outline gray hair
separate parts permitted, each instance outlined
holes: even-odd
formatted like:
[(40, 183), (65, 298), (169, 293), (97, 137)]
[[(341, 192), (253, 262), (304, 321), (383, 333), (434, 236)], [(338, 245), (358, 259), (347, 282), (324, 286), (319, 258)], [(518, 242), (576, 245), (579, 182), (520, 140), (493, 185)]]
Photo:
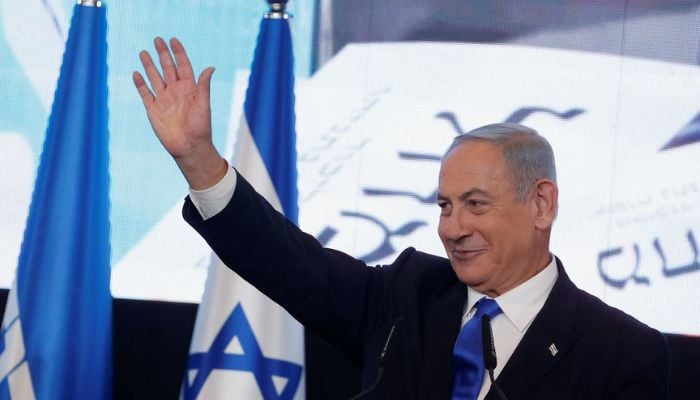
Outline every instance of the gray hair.
[(545, 178), (556, 182), (556, 171), (553, 151), (548, 141), (533, 129), (519, 124), (511, 123), (497, 123), (483, 126), (457, 136), (447, 150), (445, 156), (458, 146), (469, 141), (479, 140), (489, 142), (502, 148), (502, 154), (509, 172), (512, 177), (515, 188), (516, 198), (519, 202), (524, 202), (532, 192), (534, 181)]

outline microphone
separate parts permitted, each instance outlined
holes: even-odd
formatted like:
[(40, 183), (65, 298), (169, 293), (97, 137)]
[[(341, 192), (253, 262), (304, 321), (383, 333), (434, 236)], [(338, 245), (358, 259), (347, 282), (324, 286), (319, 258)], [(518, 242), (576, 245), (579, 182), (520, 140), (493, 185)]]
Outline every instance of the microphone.
[(500, 399), (507, 400), (507, 398), (503, 391), (497, 385), (494, 378), (494, 370), (497, 365), (497, 361), (494, 340), (489, 316), (485, 314), (481, 317), (482, 327), (482, 337), (483, 359), (485, 369), (488, 371), (489, 378), (493, 389)]
[(381, 380), (385, 369), (393, 355), (395, 346), (391, 347), (392, 340), (400, 326), (403, 319), (403, 317), (399, 317), (394, 322), (385, 341), (379, 356), (378, 364), (379, 364), (377, 376), (374, 382), (366, 389), (348, 400), (357, 400), (372, 392), (377, 386)]

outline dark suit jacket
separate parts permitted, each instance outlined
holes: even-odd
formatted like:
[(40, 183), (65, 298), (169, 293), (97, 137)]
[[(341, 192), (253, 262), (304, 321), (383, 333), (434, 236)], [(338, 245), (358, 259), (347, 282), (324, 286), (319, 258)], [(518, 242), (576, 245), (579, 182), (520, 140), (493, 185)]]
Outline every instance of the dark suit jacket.
[[(221, 259), (232, 269), (286, 309), (305, 326), (339, 348), (364, 371), (364, 385), (369, 386), (377, 377), (379, 356), (392, 326), (400, 320), (381, 382), (368, 398), (383, 399), (450, 399), (452, 387), (452, 349), (461, 326), (462, 311), (466, 300), (466, 288), (457, 278), (446, 259), (419, 252), (412, 248), (405, 250), (391, 265), (373, 268), (341, 252), (324, 248), (312, 237), (302, 232), (275, 211), (239, 176), (234, 197), (222, 212), (204, 222), (188, 198), (183, 209), (183, 216), (205, 239)], [(666, 342), (661, 334), (577, 288), (567, 276), (559, 261), (559, 276), (547, 300), (498, 378), (497, 383), (509, 399), (664, 399), (668, 397), (669, 354)], [(492, 389), (486, 399), (498, 399)], [(554, 354), (548, 349), (553, 343), (559, 351)]]

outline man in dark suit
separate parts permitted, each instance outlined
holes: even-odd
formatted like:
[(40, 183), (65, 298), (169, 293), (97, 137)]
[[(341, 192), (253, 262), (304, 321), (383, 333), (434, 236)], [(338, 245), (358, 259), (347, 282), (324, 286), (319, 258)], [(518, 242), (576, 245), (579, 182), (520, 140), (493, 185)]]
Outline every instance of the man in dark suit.
[[(228, 266), (290, 312), (308, 328), (330, 341), (363, 369), (365, 386), (370, 386), (382, 370), (382, 380), (368, 397), (406, 399), (498, 399), (498, 393), (479, 366), (470, 364), (467, 347), (482, 306), (489, 303), (498, 365), (495, 370), (496, 384), (509, 399), (664, 399), (668, 397), (669, 354), (663, 335), (575, 287), (566, 274), (561, 262), (549, 252), (549, 238), (556, 213), (558, 196), (552, 151), (546, 140), (527, 127), (513, 124), (488, 125), (457, 137), (444, 156), (439, 177), (440, 235), (449, 259), (407, 249), (391, 265), (373, 268), (341, 252), (327, 249), (281, 216), (220, 156), (212, 144), (209, 108), (209, 85), (213, 68), (204, 69), (197, 83), (182, 44), (171, 40), (172, 55), (164, 40), (155, 39), (163, 74), (161, 76), (147, 52), (140, 53), (152, 90), (138, 72), (133, 78), (155, 132), (190, 184), (191, 191), (183, 210), (184, 217), (204, 238)], [(380, 357), (389, 336), (391, 354)]]

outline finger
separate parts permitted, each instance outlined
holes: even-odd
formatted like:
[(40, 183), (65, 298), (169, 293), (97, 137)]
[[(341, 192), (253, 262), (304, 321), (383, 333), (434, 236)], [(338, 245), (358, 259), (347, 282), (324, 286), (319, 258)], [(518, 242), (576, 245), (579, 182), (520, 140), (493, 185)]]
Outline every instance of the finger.
[(132, 74), (133, 81), (144, 103), (144, 104), (148, 105), (153, 102), (155, 98), (153, 94), (148, 87), (142, 75), (138, 72), (134, 71), (133, 76)]
[(165, 87), (165, 83), (162, 78), (153, 61), (149, 53), (145, 51), (141, 51), (139, 55), (146, 74), (154, 92), (158, 93), (160, 91)]
[(215, 69), (214, 67), (209, 67), (202, 71), (199, 77), (197, 87), (197, 95), (201, 106), (209, 108), (210, 102), (210, 85), (211, 79)]
[(180, 79), (190, 79), (194, 80), (194, 75), (190, 60), (186, 53), (185, 48), (177, 38), (171, 38), (170, 43), (171, 48), (173, 52), (177, 66), (177, 74)]
[(163, 39), (157, 36), (154, 41), (155, 46), (158, 53), (159, 59), (163, 73), (164, 80), (166, 83), (177, 81), (178, 77), (176, 67), (167, 45)]

